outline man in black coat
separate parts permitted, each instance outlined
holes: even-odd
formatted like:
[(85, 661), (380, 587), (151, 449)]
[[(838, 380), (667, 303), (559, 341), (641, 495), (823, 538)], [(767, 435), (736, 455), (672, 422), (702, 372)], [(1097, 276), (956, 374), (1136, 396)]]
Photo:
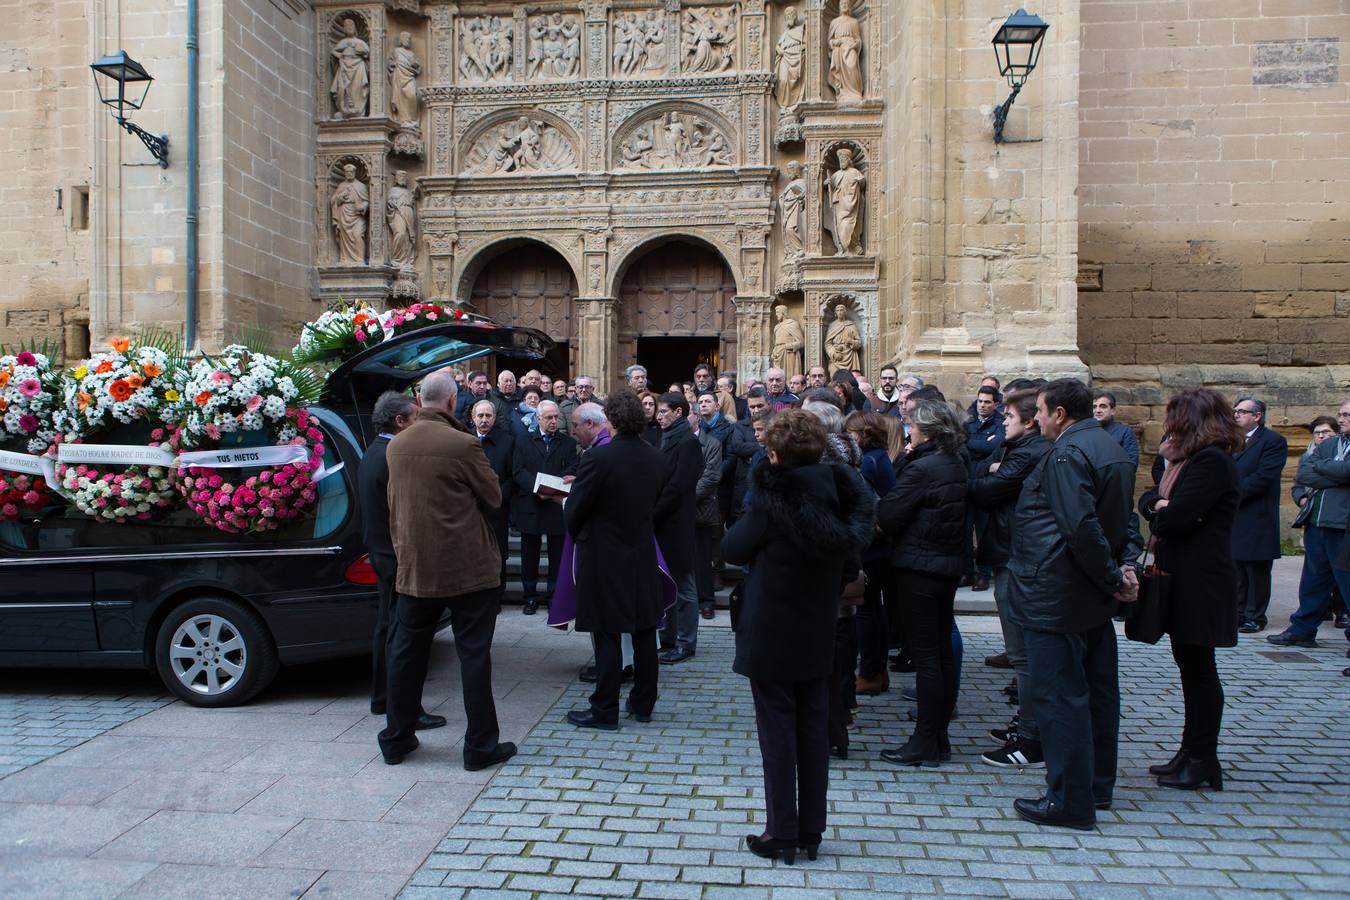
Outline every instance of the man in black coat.
[[(378, 398), (371, 418), (378, 435), (363, 455), (358, 471), (358, 492), (362, 517), (362, 533), (371, 564), (376, 573), (379, 598), (377, 619), (372, 642), (372, 680), (371, 713), (384, 716), (387, 703), (387, 657), (395, 626), (394, 609), (394, 584), (397, 573), (397, 563), (389, 525), (389, 506), (387, 492), (389, 474), (386, 453), (390, 440), (414, 422), (419, 409), (412, 397), (389, 390)], [(431, 716), (421, 709), (416, 724), (417, 729), (441, 727), (448, 721), (443, 716)]]
[(548, 569), (546, 597), (551, 598), (556, 585), (557, 573), (561, 560), (564, 525), (561, 505), (554, 500), (541, 498), (535, 491), (536, 476), (540, 473), (562, 477), (575, 475), (578, 459), (577, 441), (559, 431), (560, 410), (556, 402), (547, 400), (540, 403), (537, 416), (540, 431), (516, 437), (512, 457), (512, 478), (515, 491), (511, 506), (514, 521), (522, 536), (521, 573), (525, 615), (537, 613), (540, 598), (538, 584), (541, 544), (547, 539)]
[(661, 642), (664, 648), (659, 657), (660, 662), (667, 664), (678, 663), (695, 656), (699, 614), (697, 588), (694, 570), (695, 544), (696, 488), (704, 467), (704, 458), (700, 443), (687, 420), (690, 411), (688, 401), (682, 393), (669, 392), (660, 396), (657, 407), (657, 420), (662, 429), (661, 451), (665, 455), (667, 480), (654, 512), (657, 542), (678, 589), (677, 605), (667, 615)]
[(502, 560), (501, 572), (503, 585), (506, 579), (506, 561), (508, 554), (508, 533), (510, 500), (513, 494), (512, 462), (514, 438), (506, 429), (498, 426), (495, 408), (489, 399), (481, 399), (471, 407), (471, 427), (475, 436), (479, 439), (490, 466), (497, 475), (502, 494), (502, 503), (492, 515), (491, 522)]
[(1053, 444), (1025, 480), (1014, 512), (1010, 553), (1009, 616), (1024, 629), (1030, 697), (1024, 695), (1041, 730), (1048, 788), (1043, 798), (1015, 800), (1015, 812), (1030, 822), (1088, 830), (1095, 825), (1095, 808), (1109, 808), (1116, 776), (1119, 699), (1116, 636), (1112, 620), (1118, 602), (1135, 600), (1138, 588), (1135, 572), (1127, 565), (1135, 467), (1118, 443), (1092, 418), (1092, 395), (1083, 382), (1064, 378), (1044, 385), (1037, 398), (1037, 419), (1042, 435)]
[(657, 565), (654, 511), (667, 479), (662, 453), (641, 439), (647, 417), (635, 393), (625, 390), (610, 395), (604, 410), (614, 437), (604, 432), (582, 457), (563, 515), (575, 548), (573, 575), (576, 580), (576, 630), (592, 633), (596, 653), (595, 684), (588, 709), (568, 712), (567, 720), (576, 726), (609, 730), (617, 728), (623, 665), (621, 635), (632, 635), (634, 682), (627, 708), (640, 721), (649, 721), (657, 698), (658, 674), (656, 628), (662, 616), (661, 576)]
[(1232, 533), (1232, 554), (1237, 567), (1237, 597), (1239, 630), (1244, 633), (1258, 633), (1267, 627), (1267, 612), (1271, 595), (1271, 575), (1274, 560), (1280, 557), (1279, 518), (1281, 476), (1287, 460), (1288, 444), (1283, 436), (1265, 427), (1266, 406), (1261, 400), (1243, 396), (1234, 405), (1234, 413), (1239, 426), (1246, 436), (1244, 449), (1235, 456), (1240, 481), (1238, 510)]

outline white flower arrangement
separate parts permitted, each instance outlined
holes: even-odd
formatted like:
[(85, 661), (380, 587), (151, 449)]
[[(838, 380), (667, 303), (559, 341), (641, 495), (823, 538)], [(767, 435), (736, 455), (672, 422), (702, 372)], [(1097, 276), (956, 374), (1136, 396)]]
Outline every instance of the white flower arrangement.
[(183, 448), (215, 448), (223, 434), (252, 431), (267, 431), (276, 443), (286, 443), (297, 435), (292, 420), (294, 407), (307, 400), (296, 381), (297, 374), (289, 361), (249, 350), (246, 346), (236, 344), (225, 348), (220, 354), (199, 360), (192, 366), (185, 389), (187, 411), (182, 421), (180, 441)]
[(362, 301), (349, 302), (341, 301), (336, 309), (325, 312), (315, 320), (303, 326), (299, 341), (292, 351), (292, 357), (301, 364), (338, 363), (368, 347), (374, 346), (388, 337), (390, 332), (384, 326), (379, 312)]
[(0, 444), (10, 444), (13, 449), (36, 455), (43, 453), (55, 440), (54, 414), (60, 402), (59, 379), (52, 370), (50, 360), (46, 355), (35, 351), (22, 350), (16, 353), (0, 355)]

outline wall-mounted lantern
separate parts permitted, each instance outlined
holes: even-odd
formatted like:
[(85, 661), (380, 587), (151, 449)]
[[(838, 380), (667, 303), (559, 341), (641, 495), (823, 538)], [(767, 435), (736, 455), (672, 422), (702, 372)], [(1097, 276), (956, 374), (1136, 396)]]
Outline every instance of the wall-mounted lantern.
[(168, 135), (152, 135), (128, 119), (129, 113), (142, 107), (153, 79), (143, 66), (130, 57), (124, 50), (91, 63), (97, 89), (102, 103), (113, 109), (116, 120), (127, 132), (139, 138), (163, 168), (168, 168), (169, 140)]
[(1023, 85), (1038, 63), (1044, 37), (1049, 25), (1037, 15), (1029, 14), (1023, 9), (1018, 9), (1001, 26), (992, 40), (1001, 75), (1006, 77), (1013, 91), (1005, 102), (994, 110), (994, 139), (997, 144), (1003, 142), (1003, 131), (1009, 111)]

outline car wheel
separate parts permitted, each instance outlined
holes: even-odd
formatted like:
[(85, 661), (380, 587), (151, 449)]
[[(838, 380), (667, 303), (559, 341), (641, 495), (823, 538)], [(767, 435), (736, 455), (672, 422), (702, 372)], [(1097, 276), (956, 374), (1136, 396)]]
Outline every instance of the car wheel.
[(258, 615), (238, 602), (213, 598), (202, 598), (188, 601), (172, 610), (161, 625), (156, 640), (156, 663), (160, 677), (171, 692), (190, 704), (202, 707), (223, 707), (245, 703), (269, 684), (279, 668), (276, 650), (266, 626)]

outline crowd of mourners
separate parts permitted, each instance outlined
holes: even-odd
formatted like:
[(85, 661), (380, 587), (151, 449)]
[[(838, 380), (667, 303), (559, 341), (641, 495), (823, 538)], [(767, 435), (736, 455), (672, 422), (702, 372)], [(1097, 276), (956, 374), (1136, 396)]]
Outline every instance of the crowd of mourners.
[[(768, 822), (746, 845), (756, 854), (792, 862), (800, 851), (815, 859), (825, 828), (829, 757), (846, 758), (861, 698), (888, 693), (893, 672), (914, 672), (912, 734), (879, 757), (898, 766), (938, 767), (954, 755), (948, 729), (956, 715), (963, 653), (953, 605), (959, 587), (993, 592), (1006, 648), (983, 662), (1012, 672), (1006, 692), (1017, 711), (981, 755), (993, 767), (1045, 769), (1044, 795), (1014, 801), (1016, 814), (1035, 823), (1088, 830), (1113, 800), (1120, 712), (1116, 623), (1165, 579), (1172, 602), (1162, 611), (1184, 698), (1185, 722), (1174, 757), (1149, 768), (1162, 787), (1223, 789), (1219, 745), (1224, 699), (1214, 652), (1267, 627), (1273, 561), (1281, 555), (1280, 502), (1288, 444), (1267, 422), (1263, 402), (1198, 387), (1171, 397), (1150, 479), (1135, 502), (1140, 450), (1135, 431), (1115, 418), (1117, 398), (1074, 379), (984, 379), (966, 409), (917, 377), (884, 366), (874, 387), (860, 371), (768, 372), (746, 386), (701, 364), (691, 378), (654, 393), (642, 366), (628, 367), (625, 386), (598, 397), (593, 378), (551, 381), (533, 369), (525, 374), (442, 371), (425, 378), (418, 398), (386, 393), (373, 410), (380, 436), (362, 464), (363, 509), (382, 600), (372, 709), (389, 717), (379, 743), (392, 765), (417, 748), (416, 730), (445, 724), (420, 705), (436, 623), (449, 610), (464, 677), (467, 768), (479, 768), (507, 760), (517, 748), (499, 741), (491, 688), (490, 642), (504, 584), (509, 530), (520, 533), (522, 610), (591, 634), (596, 660), (580, 676), (596, 685), (587, 707), (567, 714), (578, 728), (618, 728), (622, 683), (634, 683), (622, 711), (643, 723), (657, 713), (659, 665), (681, 665), (697, 653), (699, 621), (717, 617), (716, 593), (734, 581), (729, 612), (736, 635), (734, 670), (750, 679), (763, 760)], [(1318, 626), (1333, 615), (1350, 640), (1345, 598), (1350, 597), (1350, 408), (1312, 422), (1313, 442), (1300, 460), (1293, 490), (1305, 551), (1298, 610), (1272, 644), (1315, 647)], [(437, 536), (446, 529), (464, 536), (448, 559)]]

